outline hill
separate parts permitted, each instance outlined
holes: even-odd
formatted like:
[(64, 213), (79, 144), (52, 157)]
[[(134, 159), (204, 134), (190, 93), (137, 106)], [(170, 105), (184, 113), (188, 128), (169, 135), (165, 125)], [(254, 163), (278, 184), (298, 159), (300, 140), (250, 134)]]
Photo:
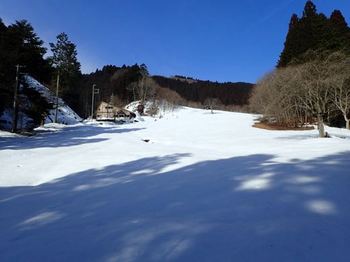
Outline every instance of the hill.
[[(249, 83), (223, 83), (194, 79), (190, 77), (179, 76), (169, 77), (147, 75), (152, 81), (148, 82), (155, 91), (155, 96), (160, 95), (167, 89), (174, 91), (185, 101), (181, 104), (186, 105), (192, 102), (203, 105), (206, 99), (211, 98), (217, 98), (223, 106), (227, 106), (231, 105), (236, 106), (243, 106), (247, 104), (254, 85)], [(125, 105), (135, 100), (132, 85), (139, 80), (141, 75), (142, 65), (136, 65), (130, 66), (124, 66), (120, 67), (111, 65), (105, 66), (102, 69), (90, 74), (86, 74), (82, 76), (81, 86), (79, 87), (81, 99), (79, 114), (85, 117), (89, 116), (90, 111), (91, 91), (92, 84), (96, 84), (100, 91), (97, 98), (98, 101), (108, 101), (116, 99), (117, 103)]]
[(205, 81), (186, 77), (178, 77), (180, 76), (173, 77), (153, 76), (152, 78), (162, 87), (168, 88), (178, 93), (182, 97), (188, 101), (198, 102), (202, 104), (209, 98), (216, 98), (220, 100), (223, 105), (233, 105), (240, 106), (247, 105), (249, 98), (255, 84), (240, 82), (234, 83), (230, 82), (222, 83), (209, 81)]

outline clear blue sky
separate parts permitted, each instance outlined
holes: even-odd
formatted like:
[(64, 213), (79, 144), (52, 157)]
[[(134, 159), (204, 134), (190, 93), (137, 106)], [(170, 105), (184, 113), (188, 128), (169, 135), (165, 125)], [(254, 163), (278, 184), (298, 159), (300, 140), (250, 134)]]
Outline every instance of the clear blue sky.
[[(0, 0), (0, 17), (8, 24), (20, 19), (26, 19), (31, 22), (39, 36), (47, 43), (55, 41), (55, 36), (61, 32), (66, 32), (77, 45), (83, 72), (90, 72), (107, 64), (121, 65), (125, 64), (144, 63), (148, 65), (151, 74), (172, 75), (177, 74), (191, 76), (196, 78), (223, 81), (245, 81), (254, 82), (274, 67), (282, 49), (290, 17), (293, 12), (301, 14), (306, 0), (167, 0)], [(350, 0), (314, 0), (319, 10), (329, 16), (333, 9), (340, 9), (350, 24)]]

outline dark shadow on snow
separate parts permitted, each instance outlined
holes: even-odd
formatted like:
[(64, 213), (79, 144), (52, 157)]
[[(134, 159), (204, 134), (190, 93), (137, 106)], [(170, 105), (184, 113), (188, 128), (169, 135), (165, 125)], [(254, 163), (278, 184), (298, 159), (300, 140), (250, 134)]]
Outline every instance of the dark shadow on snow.
[(272, 155), (253, 155), (213, 161), (206, 161), (163, 173), (164, 168), (169, 167), (188, 155), (182, 154), (142, 159), (118, 165), (108, 166), (100, 170), (88, 170), (35, 187), (0, 188), (0, 261), (190, 261), (346, 261), (350, 256), (350, 215), (349, 194), (350, 184), (349, 169), (350, 151), (340, 154), (307, 161), (296, 160), (291, 163), (275, 163)]
[(89, 138), (91, 137), (99, 135), (115, 133), (121, 133), (132, 132), (140, 130), (142, 128), (129, 128), (119, 129), (121, 128), (110, 126), (112, 127), (92, 126), (85, 125), (77, 127), (75, 126), (71, 127), (67, 127), (61, 130), (54, 132), (40, 132), (36, 135), (31, 137), (0, 137), (0, 150), (9, 149), (14, 150), (31, 149), (49, 147), (66, 147), (90, 143), (95, 143), (105, 141), (109, 139), (105, 138)]

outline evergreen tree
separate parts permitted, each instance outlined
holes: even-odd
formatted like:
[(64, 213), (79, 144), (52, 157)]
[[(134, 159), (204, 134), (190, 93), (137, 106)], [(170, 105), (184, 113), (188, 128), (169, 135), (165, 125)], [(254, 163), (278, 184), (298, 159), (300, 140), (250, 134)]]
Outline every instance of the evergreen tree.
[(1, 17), (0, 19), (0, 90), (1, 88), (5, 89), (7, 85), (6, 82), (6, 69), (8, 65), (7, 53), (5, 49), (5, 39), (7, 31), (7, 27), (6, 26), (2, 21)]
[(50, 79), (50, 66), (47, 60), (43, 59), (47, 49), (43, 47), (44, 42), (38, 37), (30, 23), (25, 20), (16, 21), (16, 22), (8, 27), (5, 40), (6, 38), (5, 48), (8, 52), (9, 59), (11, 64), (11, 70), (14, 70), (15, 65), (18, 64), (25, 66), (25, 72), (31, 75), (40, 81), (44, 82), (48, 82)]
[(298, 18), (297, 14), (293, 14), (290, 21), (289, 25), (289, 29), (290, 31), (294, 30), (297, 26), (299, 22), (299, 18)]
[(278, 66), (285, 66), (291, 61), (293, 57), (295, 57), (298, 52), (299, 44), (297, 40), (299, 37), (300, 32), (299, 27), (299, 19), (297, 15), (293, 14), (290, 21), (289, 25), (289, 29), (286, 40), (285, 45), (284, 51), (282, 53), (279, 61)]
[(332, 35), (332, 40), (330, 43), (330, 47), (331, 49), (342, 50), (346, 52), (346, 53), (350, 53), (350, 29), (344, 17), (341, 12), (342, 11), (336, 10), (335, 9), (331, 15), (329, 22), (330, 26), (330, 31)]
[(285, 67), (291, 63), (303, 63), (303, 58), (308, 51), (315, 51), (319, 52), (344, 50), (350, 50), (350, 38), (349, 29), (343, 16), (340, 11), (337, 10), (333, 12), (329, 20), (323, 13), (317, 13), (317, 9), (312, 1), (307, 1), (301, 18), (299, 19), (297, 15), (293, 14), (290, 23), (289, 28), (284, 47), (279, 59), (277, 67)]
[(6, 26), (0, 17), (0, 35), (2, 35), (2, 33), (6, 31), (7, 27)]
[(51, 73), (51, 68), (48, 62), (44, 57), (46, 50), (43, 46), (43, 42), (36, 34), (32, 26), (26, 20), (17, 21), (13, 24), (7, 27), (0, 19), (0, 88), (3, 90), (11, 91), (13, 90), (15, 75), (15, 69), (16, 63), (26, 67), (22, 70), (42, 82), (49, 82)]
[(52, 65), (56, 70), (55, 82), (58, 73), (60, 76), (60, 92), (61, 96), (68, 104), (74, 108), (78, 107), (79, 101), (79, 92), (78, 88), (80, 79), (81, 78), (80, 63), (78, 62), (76, 45), (70, 41), (66, 33), (62, 33), (57, 36), (57, 43), (50, 43), (51, 50), (53, 55), (50, 59)]
[(340, 10), (334, 10), (331, 15), (330, 18), (331, 23), (339, 29), (343, 30), (344, 32), (349, 31), (348, 25), (343, 15)]
[(305, 7), (303, 13), (303, 18), (311, 18), (316, 16), (317, 14), (317, 9), (315, 5), (312, 1), (307, 1), (305, 5)]

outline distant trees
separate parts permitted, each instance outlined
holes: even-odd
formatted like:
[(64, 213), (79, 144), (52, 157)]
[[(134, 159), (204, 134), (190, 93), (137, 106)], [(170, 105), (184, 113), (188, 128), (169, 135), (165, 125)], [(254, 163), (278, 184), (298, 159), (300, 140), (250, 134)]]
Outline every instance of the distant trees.
[(186, 103), (185, 99), (181, 97), (178, 93), (168, 88), (161, 87), (158, 84), (155, 92), (155, 97), (163, 106), (163, 108), (173, 109), (175, 107), (181, 105), (186, 105)]
[(140, 104), (144, 104), (146, 100), (154, 96), (155, 92), (156, 85), (157, 85), (155, 81), (150, 77), (147, 66), (145, 64), (141, 64), (139, 68), (139, 70), (136, 81), (131, 83), (128, 87), (128, 89), (132, 91), (133, 93), (134, 100), (140, 100)]
[(177, 93), (185, 100), (189, 103), (198, 105), (202, 106), (207, 98), (214, 97), (218, 98), (224, 106), (230, 106), (234, 105), (239, 106), (243, 106), (249, 104), (249, 98), (254, 87), (254, 85), (249, 83), (232, 83), (230, 82), (222, 83), (207, 81), (198, 80), (194, 80), (191, 78), (186, 78), (178, 76), (175, 78), (169, 78), (161, 76), (153, 76), (152, 78), (156, 81), (158, 85), (171, 89)]
[(212, 115), (213, 113), (214, 115), (214, 109), (216, 109), (221, 103), (221, 102), (218, 98), (210, 97), (211, 98), (207, 98), (204, 102), (204, 106), (210, 110)]
[(350, 70), (350, 57), (342, 52), (336, 52), (334, 53), (318, 54), (316, 59), (298, 65), (294, 65), (284, 68), (277, 69), (263, 78), (257, 85), (255, 92), (251, 99), (251, 106), (257, 111), (262, 113), (266, 116), (283, 125), (296, 127), (303, 125), (313, 120), (317, 121), (320, 137), (325, 137), (324, 123), (326, 119), (329, 119), (336, 110), (341, 111), (349, 129), (349, 124)]

